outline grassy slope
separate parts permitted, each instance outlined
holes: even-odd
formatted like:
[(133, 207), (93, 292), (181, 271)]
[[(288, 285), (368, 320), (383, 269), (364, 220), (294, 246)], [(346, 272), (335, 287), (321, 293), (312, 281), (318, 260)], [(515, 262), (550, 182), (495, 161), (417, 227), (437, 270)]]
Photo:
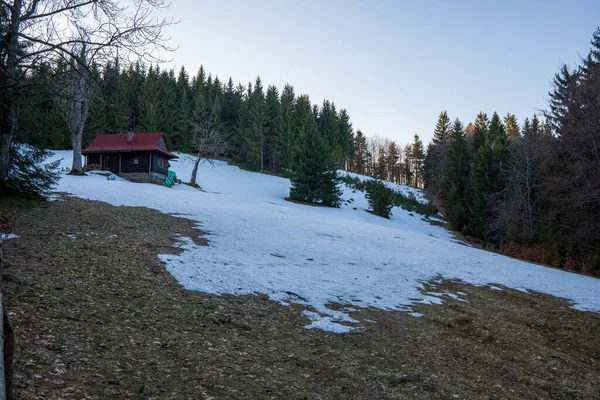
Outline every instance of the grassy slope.
[[(13, 231), (22, 237), (6, 242), (6, 305), (13, 318), (17, 336), (16, 373), (16, 398), (31, 399), (85, 398), (194, 399), (210, 398), (223, 399), (328, 399), (463, 398), (594, 398), (600, 388), (600, 349), (597, 343), (600, 315), (570, 309), (566, 301), (539, 294), (530, 295), (511, 290), (497, 291), (447, 281), (427, 288), (434, 291), (466, 292), (469, 303), (450, 300), (443, 304), (415, 306), (427, 315), (416, 319), (404, 313), (362, 310), (359, 318), (377, 321), (361, 332), (343, 335), (303, 329), (308, 321), (300, 315), (300, 306), (283, 307), (260, 296), (216, 296), (184, 291), (156, 259), (156, 254), (169, 252), (176, 234), (194, 237), (193, 222), (141, 208), (119, 207), (69, 197), (63, 201), (44, 204), (27, 204), (2, 200), (0, 213), (13, 215)], [(64, 234), (75, 234), (74, 240)]]

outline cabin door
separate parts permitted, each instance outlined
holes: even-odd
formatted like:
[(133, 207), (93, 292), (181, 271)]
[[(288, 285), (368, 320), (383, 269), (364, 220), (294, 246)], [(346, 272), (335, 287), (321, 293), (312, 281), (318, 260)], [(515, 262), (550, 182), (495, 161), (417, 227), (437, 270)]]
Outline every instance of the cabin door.
[(115, 174), (119, 172), (118, 163), (118, 156), (110, 155), (105, 155), (103, 158), (103, 170), (109, 171)]

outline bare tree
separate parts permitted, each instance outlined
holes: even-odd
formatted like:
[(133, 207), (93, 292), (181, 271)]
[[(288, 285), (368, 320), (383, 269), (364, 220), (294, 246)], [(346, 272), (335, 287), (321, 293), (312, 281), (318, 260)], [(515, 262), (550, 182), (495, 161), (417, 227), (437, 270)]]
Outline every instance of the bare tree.
[(197, 101), (196, 108), (193, 114), (191, 124), (194, 134), (193, 144), (197, 150), (196, 157), (191, 175), (189, 184), (195, 187), (200, 186), (196, 183), (197, 177), (197, 173), (200, 162), (204, 160), (212, 164), (214, 161), (209, 158), (214, 157), (223, 152), (225, 147), (225, 143), (220, 133), (222, 127), (221, 116), (221, 109), (219, 101), (215, 98), (210, 109), (207, 113), (205, 103), (201, 104)]
[(224, 142), (219, 133), (214, 130), (211, 130), (198, 136), (196, 141), (198, 149), (189, 184), (196, 187), (200, 186), (196, 183), (198, 167), (201, 161), (204, 160), (212, 164), (214, 161), (209, 158), (217, 155), (224, 150)]
[[(154, 16), (154, 12), (165, 7), (164, 0), (128, 0), (124, 1), (104, 0), (0, 0), (0, 13), (3, 21), (0, 27), (1, 40), (0, 49), (0, 183), (4, 182), (8, 173), (10, 158), (9, 150), (15, 134), (17, 125), (17, 108), (22, 96), (22, 86), (27, 74), (44, 62), (48, 63), (69, 57), (75, 62), (78, 78), (73, 78), (75, 88), (83, 81), (84, 71), (89, 71), (91, 62), (109, 58), (128, 59), (132, 57), (156, 60), (153, 50), (166, 49), (163, 28), (172, 22)], [(84, 84), (76, 90), (79, 94), (74, 101), (72, 116), (85, 122), (86, 108), (81, 95), (90, 95)]]
[(523, 135), (517, 134), (512, 137), (511, 156), (503, 165), (503, 173), (506, 177), (506, 187), (495, 196), (492, 221), (490, 225), (491, 236), (499, 239), (508, 237), (509, 240), (519, 240), (528, 244), (534, 242), (540, 215), (540, 202), (546, 197), (543, 193), (544, 189), (542, 183), (544, 172), (544, 165), (551, 156), (547, 137), (543, 136), (539, 129), (531, 126), (527, 118), (523, 126)]
[(61, 76), (55, 89), (57, 100), (60, 106), (59, 108), (70, 134), (73, 152), (73, 160), (70, 174), (75, 175), (83, 175), (82, 156), (82, 139), (83, 131), (88, 114), (93, 88), (93, 78), (88, 68), (90, 64), (89, 57), (85, 44), (81, 44), (77, 60), (73, 57), (69, 57), (65, 73)]

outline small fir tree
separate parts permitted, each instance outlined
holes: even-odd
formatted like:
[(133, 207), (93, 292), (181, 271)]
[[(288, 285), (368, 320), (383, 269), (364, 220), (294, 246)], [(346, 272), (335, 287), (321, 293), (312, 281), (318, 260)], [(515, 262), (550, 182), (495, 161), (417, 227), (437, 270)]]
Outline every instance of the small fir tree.
[(388, 219), (392, 215), (391, 210), (393, 206), (394, 198), (394, 194), (382, 181), (369, 180), (366, 184), (366, 196), (370, 207), (373, 213), (374, 214)]
[(293, 153), (291, 169), (291, 181), (290, 198), (295, 201), (316, 203), (331, 207), (339, 207), (341, 200), (341, 191), (338, 186), (337, 173), (326, 150), (325, 141), (319, 134), (307, 95), (298, 99), (295, 112), (297, 133), (298, 139)]

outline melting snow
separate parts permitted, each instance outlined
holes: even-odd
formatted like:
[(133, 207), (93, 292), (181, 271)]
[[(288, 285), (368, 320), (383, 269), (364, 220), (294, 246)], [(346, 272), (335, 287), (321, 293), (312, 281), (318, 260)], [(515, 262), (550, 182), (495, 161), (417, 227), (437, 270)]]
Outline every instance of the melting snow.
[[(262, 174), (246, 172), (217, 160), (213, 165), (206, 163), (200, 166), (197, 179), (203, 191), (182, 184), (169, 188), (152, 184), (135, 184), (122, 180), (107, 181), (104, 176), (92, 175), (86, 177), (64, 176), (57, 190), (88, 199), (103, 201), (113, 205), (143, 206), (197, 221), (199, 228), (210, 233), (208, 246), (196, 246), (190, 238), (179, 237), (182, 254), (159, 256), (170, 273), (187, 289), (216, 294), (248, 295), (262, 293), (281, 304), (298, 303), (308, 307), (304, 314), (311, 322), (307, 327), (342, 333), (360, 327), (360, 322), (350, 317), (348, 310), (335, 311), (327, 307), (332, 302), (355, 308), (373, 307), (385, 310), (405, 311), (418, 318), (411, 308), (414, 303), (442, 303), (442, 298), (423, 293), (423, 283), (435, 279), (457, 279), (479, 286), (494, 283), (525, 292), (529, 289), (572, 300), (575, 309), (600, 311), (600, 280), (519, 261), (455, 243), (449, 232), (395, 207), (389, 221), (367, 213), (368, 204), (363, 194), (344, 187), (344, 200), (354, 199), (338, 209), (304, 206), (284, 201), (289, 193), (289, 180)], [(189, 180), (193, 159), (185, 154), (171, 165), (181, 180)], [(54, 158), (64, 158), (64, 165), (69, 166), (72, 152), (58, 151)], [(423, 201), (421, 191), (405, 187), (397, 188)]]

